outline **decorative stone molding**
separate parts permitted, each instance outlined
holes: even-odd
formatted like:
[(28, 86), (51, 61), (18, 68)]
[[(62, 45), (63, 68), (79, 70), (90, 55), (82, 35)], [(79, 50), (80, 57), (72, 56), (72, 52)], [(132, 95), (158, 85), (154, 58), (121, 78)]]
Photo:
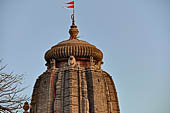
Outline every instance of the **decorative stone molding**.
[(51, 59), (50, 62), (50, 67), (52, 70), (56, 69), (56, 63), (55, 59)]
[(90, 60), (90, 56), (91, 56), (95, 59), (94, 60), (98, 61), (102, 60), (103, 56), (103, 53), (93, 45), (88, 43), (88, 42), (82, 40), (74, 39), (72, 40), (66, 40), (61, 42), (54, 46), (49, 50), (47, 51), (45, 55), (45, 60), (47, 61), (47, 65), (51, 58), (52, 59), (56, 59), (58, 61), (65, 61), (70, 57), (68, 56), (72, 56), (76, 57), (76, 59), (86, 60)]

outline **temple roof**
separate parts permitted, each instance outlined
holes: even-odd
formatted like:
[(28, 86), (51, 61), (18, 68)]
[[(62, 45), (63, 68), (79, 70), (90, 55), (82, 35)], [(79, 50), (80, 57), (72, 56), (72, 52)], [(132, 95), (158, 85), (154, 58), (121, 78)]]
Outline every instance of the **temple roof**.
[(91, 56), (93, 59), (97, 61), (101, 61), (103, 57), (103, 53), (93, 45), (88, 43), (88, 42), (81, 40), (78, 39), (77, 36), (79, 32), (78, 28), (77, 27), (74, 22), (74, 14), (72, 17), (72, 25), (70, 27), (70, 31), (69, 29), (70, 36), (69, 40), (66, 40), (61, 42), (54, 46), (49, 50), (48, 50), (45, 55), (45, 59), (48, 63), (50, 60), (50, 59), (54, 59), (58, 61), (68, 60), (68, 57), (73, 56), (77, 59), (84, 60), (89, 60)]
[(45, 60), (48, 61), (51, 59), (55, 59), (59, 61), (66, 60), (69, 56), (73, 56), (78, 59), (85, 60), (90, 59), (88, 58), (93, 57), (94, 60), (101, 61), (103, 57), (103, 53), (93, 45), (88, 43), (88, 42), (74, 38), (76, 39), (69, 40), (71, 39), (63, 41), (54, 46), (49, 50), (46, 52), (45, 56)]

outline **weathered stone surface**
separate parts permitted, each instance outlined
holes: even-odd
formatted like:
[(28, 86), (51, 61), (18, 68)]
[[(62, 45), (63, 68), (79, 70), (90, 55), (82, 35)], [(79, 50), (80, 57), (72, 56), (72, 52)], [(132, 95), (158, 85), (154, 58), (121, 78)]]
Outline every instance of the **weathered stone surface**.
[(103, 53), (93, 45), (90, 44), (84, 41), (79, 40), (75, 37), (65, 41), (61, 42), (55, 46), (53, 46), (50, 50), (46, 52), (45, 57), (47, 62), (46, 67), (47, 65), (47, 71), (40, 75), (35, 84), (32, 96), (31, 105), (33, 106), (29, 113), (89, 113), (120, 113), (118, 100), (115, 86), (113, 81), (110, 75), (102, 70), (101, 69), (102, 60), (103, 56)]
[[(32, 104), (32, 108), (31, 113), (54, 113), (54, 110), (57, 109), (57, 113), (118, 113), (120, 112), (119, 107), (115, 86), (112, 79), (109, 74), (103, 71), (96, 71), (88, 69), (89, 68), (78, 70), (74, 67), (73, 70), (69, 71), (69, 69), (65, 67), (65, 70), (61, 69), (57, 71), (46, 72), (43, 74), (38, 78), (34, 87), (31, 104)], [(53, 81), (51, 76), (54, 76)]]

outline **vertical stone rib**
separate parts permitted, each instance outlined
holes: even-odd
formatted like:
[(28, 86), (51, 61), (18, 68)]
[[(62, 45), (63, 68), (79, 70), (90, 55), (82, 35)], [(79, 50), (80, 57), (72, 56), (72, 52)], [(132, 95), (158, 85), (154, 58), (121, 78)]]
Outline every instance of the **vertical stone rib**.
[(89, 107), (89, 113), (95, 113), (94, 100), (94, 96), (93, 83), (92, 71), (91, 70), (87, 70), (86, 73), (86, 77), (87, 85), (88, 93)]
[(79, 54), (81, 58), (82, 55), (82, 46), (79, 46)]
[(79, 108), (78, 113), (81, 113), (81, 94), (80, 90), (81, 92), (80, 86), (81, 88), (80, 83), (80, 76), (79, 67), (77, 73), (78, 77), (77, 75), (78, 79), (77, 77), (78, 83), (78, 103), (79, 105), (78, 110)]
[(72, 45), (70, 48), (71, 48), (70, 53), (70, 55), (72, 55), (73, 49)]
[(64, 45), (62, 48), (62, 57), (64, 57), (65, 56)]
[(84, 51), (86, 57), (87, 54), (87, 50), (86, 46), (84, 46)]
[(65, 76), (67, 73), (62, 71), (62, 76), (63, 74), (62, 79), (62, 100), (63, 110), (62, 108), (63, 113), (64, 113), (64, 108), (65, 100), (64, 102), (65, 94), (65, 89), (66, 91), (65, 86)]
[(66, 57), (66, 47), (64, 45), (64, 51), (63, 49), (64, 53), (64, 57)]
[(56, 57), (58, 57), (58, 49), (57, 48), (55, 49), (56, 53)]
[(67, 49), (67, 55), (70, 56), (70, 47), (67, 47), (68, 51)]
[(75, 46), (75, 56), (77, 56), (77, 46)]
[[(54, 79), (55, 75), (54, 77), (55, 73), (56, 72), (51, 71), (49, 78), (49, 87), (48, 92), (49, 90), (48, 94), (48, 98), (49, 96), (48, 101), (48, 111), (46, 112), (51, 113), (52, 113), (54, 109), (53, 110), (54, 104), (53, 105), (54, 101), (54, 96), (52, 88), (52, 75)], [(41, 98), (40, 97), (40, 99), (41, 99)]]
[(110, 98), (108, 86), (106, 80), (106, 76), (107, 75), (103, 74), (104, 83), (106, 92), (105, 92), (107, 100), (107, 112), (110, 113), (111, 113), (111, 111), (109, 107)]
[(58, 113), (62, 113), (62, 107), (63, 107), (62, 103), (62, 99), (63, 95), (62, 96), (63, 89), (62, 84), (63, 80), (62, 82), (62, 76), (61, 72), (59, 72), (57, 73), (56, 84), (56, 99), (57, 109)]
[(60, 47), (60, 57), (62, 57), (62, 47)]
[(109, 113), (111, 112), (116, 113), (120, 113), (119, 105), (116, 91), (114, 83), (111, 77), (108, 73), (104, 72), (104, 74), (106, 82), (108, 89), (107, 87), (108, 91), (108, 96), (109, 98), (108, 103), (108, 107)]
[(88, 104), (87, 93), (86, 94), (87, 90), (87, 88), (86, 84), (87, 86), (86, 82), (85, 77), (86, 79), (85, 74), (85, 72), (84, 74), (82, 69), (81, 74), (81, 90), (82, 98), (81, 103), (82, 107), (80, 108), (82, 108), (81, 113), (88, 113), (89, 112), (87, 108), (88, 106), (89, 108)]

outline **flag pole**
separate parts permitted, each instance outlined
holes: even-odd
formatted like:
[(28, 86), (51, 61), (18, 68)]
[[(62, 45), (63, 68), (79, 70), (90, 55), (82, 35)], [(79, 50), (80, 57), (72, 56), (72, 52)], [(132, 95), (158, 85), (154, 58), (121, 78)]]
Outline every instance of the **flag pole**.
[(74, 0), (70, 1), (72, 2), (65, 3), (68, 4), (69, 4), (71, 5), (66, 7), (68, 8), (72, 8), (72, 12), (71, 17), (72, 21), (72, 25), (75, 25), (75, 21), (74, 16), (75, 14), (74, 9), (75, 11), (74, 7), (75, 5), (74, 4)]
[[(73, 6), (73, 10), (72, 19), (72, 24), (75, 25), (74, 15), (75, 11), (74, 12), (74, 8)], [(75, 6), (75, 5), (74, 4), (74, 6)]]
[(74, 18), (75, 14), (74, 4), (74, 0), (72, 0), (72, 1), (67, 3), (67, 4), (71, 4), (71, 6), (66, 7), (68, 8), (72, 8), (72, 12), (71, 16), (72, 24), (70, 27), (69, 31), (70, 35), (70, 39), (69, 40), (77, 39), (77, 36), (79, 32), (76, 25), (75, 24), (75, 16)]

